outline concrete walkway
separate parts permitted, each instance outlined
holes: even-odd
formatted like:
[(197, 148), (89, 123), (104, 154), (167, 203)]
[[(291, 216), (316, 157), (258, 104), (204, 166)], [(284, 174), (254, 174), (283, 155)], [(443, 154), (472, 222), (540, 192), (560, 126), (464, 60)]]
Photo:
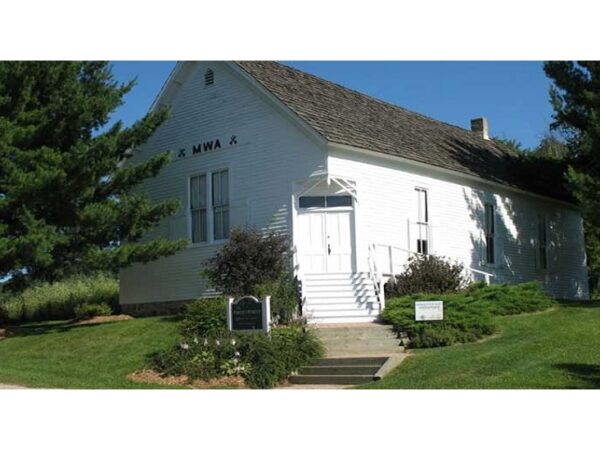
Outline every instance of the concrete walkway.
[(0, 389), (27, 389), (26, 387), (22, 386), (6, 384), (1, 384), (0, 382)]

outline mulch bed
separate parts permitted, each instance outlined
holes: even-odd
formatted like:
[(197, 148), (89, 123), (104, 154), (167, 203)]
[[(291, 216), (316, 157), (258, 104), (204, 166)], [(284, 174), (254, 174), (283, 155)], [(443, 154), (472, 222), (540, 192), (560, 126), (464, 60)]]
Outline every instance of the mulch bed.
[(88, 319), (78, 321), (76, 319), (73, 323), (80, 325), (86, 325), (106, 323), (122, 321), (128, 320), (132, 320), (134, 317), (124, 314), (118, 315), (102, 316), (98, 316)]
[(133, 373), (127, 376), (128, 379), (137, 383), (143, 383), (156, 384), (170, 386), (184, 386), (201, 389), (212, 388), (246, 388), (244, 379), (240, 376), (234, 376), (224, 377), (207, 381), (203, 380), (191, 380), (187, 375), (175, 376), (163, 376), (158, 372), (151, 370), (141, 370)]

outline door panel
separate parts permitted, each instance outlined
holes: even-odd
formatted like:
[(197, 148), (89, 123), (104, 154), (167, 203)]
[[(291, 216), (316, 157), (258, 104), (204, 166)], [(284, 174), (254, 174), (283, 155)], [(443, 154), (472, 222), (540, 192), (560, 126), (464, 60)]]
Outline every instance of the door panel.
[(352, 243), (351, 212), (326, 213), (326, 225), (328, 250), (327, 267), (327, 272), (352, 272)]
[(299, 214), (300, 233), (301, 239), (299, 243), (299, 248), (301, 249), (300, 258), (300, 263), (306, 273), (321, 273), (326, 272), (326, 259), (327, 255), (326, 251), (325, 230), (325, 219), (324, 214)]
[(351, 210), (341, 212), (325, 212), (303, 213), (299, 214), (299, 239), (298, 243), (300, 262), (305, 273), (333, 273), (340, 272), (349, 273), (353, 271), (353, 247), (352, 214)]

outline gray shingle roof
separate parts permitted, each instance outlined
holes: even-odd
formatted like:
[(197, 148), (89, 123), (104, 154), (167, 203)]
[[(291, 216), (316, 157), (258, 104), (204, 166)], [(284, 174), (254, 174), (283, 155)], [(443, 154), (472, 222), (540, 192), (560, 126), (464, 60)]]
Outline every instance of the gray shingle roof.
[(275, 62), (263, 61), (244, 61), (237, 64), (294, 112), (329, 142), (348, 145), (400, 157), (550, 196), (564, 197), (547, 192), (523, 177), (521, 170), (515, 170), (519, 163), (514, 154), (490, 140), (485, 140), (474, 132), (442, 122), (368, 96), (293, 68)]

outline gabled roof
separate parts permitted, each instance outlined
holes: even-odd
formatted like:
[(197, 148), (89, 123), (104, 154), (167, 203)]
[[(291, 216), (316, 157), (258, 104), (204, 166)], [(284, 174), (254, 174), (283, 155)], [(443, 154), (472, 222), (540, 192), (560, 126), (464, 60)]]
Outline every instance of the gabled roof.
[(321, 135), (327, 142), (347, 145), (403, 158), (541, 194), (561, 199), (567, 199), (562, 192), (549, 192), (546, 186), (539, 186), (534, 177), (523, 176), (523, 170), (516, 155), (509, 150), (468, 130), (442, 122), (385, 102), (306, 73), (275, 62), (263, 61), (244, 61), (235, 63)]

